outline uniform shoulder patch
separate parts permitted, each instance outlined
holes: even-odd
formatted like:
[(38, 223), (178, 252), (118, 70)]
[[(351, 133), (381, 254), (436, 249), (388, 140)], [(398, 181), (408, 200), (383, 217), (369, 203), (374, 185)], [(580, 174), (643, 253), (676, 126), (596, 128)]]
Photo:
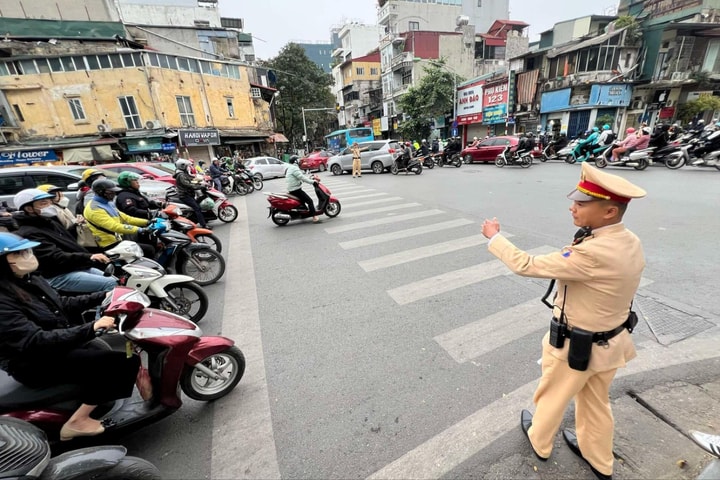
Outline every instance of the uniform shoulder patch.
[(567, 247), (566, 247), (561, 251), (561, 255), (566, 258), (567, 258), (571, 255), (573, 251), (571, 248)]

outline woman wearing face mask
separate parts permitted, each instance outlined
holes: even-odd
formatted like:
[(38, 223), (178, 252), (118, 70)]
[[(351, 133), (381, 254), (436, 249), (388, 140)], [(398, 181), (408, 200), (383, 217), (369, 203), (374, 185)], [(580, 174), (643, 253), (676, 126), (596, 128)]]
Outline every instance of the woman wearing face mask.
[(42, 277), (34, 274), (38, 264), (32, 250), (40, 244), (11, 233), (0, 233), (0, 333), (0, 367), (20, 383), (32, 388), (43, 388), (55, 385), (77, 384), (81, 393), (78, 399), (82, 403), (61, 429), (60, 438), (65, 441), (75, 437), (97, 435), (105, 431), (102, 423), (89, 416), (98, 404), (131, 396), (140, 363), (136, 355), (127, 357), (126, 353), (99, 348), (94, 340), (96, 330), (113, 328), (115, 319), (105, 316), (91, 323), (82, 323), (81, 312), (89, 307), (97, 306), (104, 297), (104, 293), (66, 297), (59, 296)]
[(77, 223), (77, 217), (68, 208), (69, 202), (69, 198), (62, 193), (62, 188), (49, 184), (45, 184), (37, 187), (37, 189), (55, 196), (52, 201), (57, 208), (57, 219), (69, 230), (73, 230)]
[(58, 218), (60, 208), (52, 203), (53, 195), (37, 189), (25, 189), (15, 195), (13, 202), (19, 210), (14, 216), (19, 227), (18, 234), (25, 238), (40, 243), (35, 251), (39, 264), (38, 273), (47, 279), (51, 286), (57, 290), (69, 293), (86, 293), (112, 290), (116, 284), (114, 277), (105, 277), (101, 268), (111, 260), (102, 253), (93, 254), (78, 244), (73, 234), (65, 228)]

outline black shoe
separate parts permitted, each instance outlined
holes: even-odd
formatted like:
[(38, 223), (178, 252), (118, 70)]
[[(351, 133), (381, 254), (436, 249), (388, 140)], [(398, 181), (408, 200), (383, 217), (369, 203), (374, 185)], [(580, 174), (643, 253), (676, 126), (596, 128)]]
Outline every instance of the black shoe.
[[(521, 415), (521, 427), (523, 432), (530, 442), (528, 431), (532, 424), (532, 420), (533, 416), (528, 410), (522, 410)], [(543, 457), (538, 454), (535, 450), (531, 441), (530, 444), (536, 457), (540, 460), (544, 462), (548, 460), (548, 458)]]
[(589, 466), (594, 475), (600, 480), (612, 480), (612, 475), (607, 475), (603, 474), (595, 469), (583, 456), (581, 451), (580, 451), (576, 435), (573, 431), (565, 429), (562, 433), (566, 443), (572, 452), (578, 456), (586, 462)]

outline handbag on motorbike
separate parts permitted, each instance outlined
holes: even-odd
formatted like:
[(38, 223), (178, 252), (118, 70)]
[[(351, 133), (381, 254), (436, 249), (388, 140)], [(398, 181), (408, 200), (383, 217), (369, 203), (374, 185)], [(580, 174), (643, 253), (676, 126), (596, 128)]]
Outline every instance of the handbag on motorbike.
[(84, 224), (77, 224), (76, 229), (77, 243), (81, 246), (95, 248), (99, 246), (93, 234), (88, 226)]

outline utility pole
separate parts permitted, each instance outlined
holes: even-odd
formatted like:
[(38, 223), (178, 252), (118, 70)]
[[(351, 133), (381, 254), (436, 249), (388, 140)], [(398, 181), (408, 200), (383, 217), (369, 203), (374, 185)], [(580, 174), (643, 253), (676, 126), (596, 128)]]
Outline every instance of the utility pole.
[(307, 129), (305, 116), (305, 112), (314, 111), (325, 111), (334, 110), (334, 108), (307, 108), (301, 107), (303, 123), (304, 133), (304, 145), (306, 152), (309, 150), (308, 146)]

